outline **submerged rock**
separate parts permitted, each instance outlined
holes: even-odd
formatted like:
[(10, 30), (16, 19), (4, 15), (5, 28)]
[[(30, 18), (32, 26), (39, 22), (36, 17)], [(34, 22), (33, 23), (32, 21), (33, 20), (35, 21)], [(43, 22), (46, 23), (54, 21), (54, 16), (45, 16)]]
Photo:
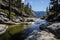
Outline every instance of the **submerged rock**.
[(35, 30), (34, 30), (27, 39), (24, 40), (56, 40), (55, 35), (52, 34), (52, 33), (44, 31), (39, 32)]

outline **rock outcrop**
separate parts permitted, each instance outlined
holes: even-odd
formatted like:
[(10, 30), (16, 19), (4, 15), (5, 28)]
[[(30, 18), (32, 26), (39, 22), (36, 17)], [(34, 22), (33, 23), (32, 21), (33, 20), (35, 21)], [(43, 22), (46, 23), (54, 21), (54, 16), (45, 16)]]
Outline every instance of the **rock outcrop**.
[(57, 40), (55, 37), (55, 35), (49, 32), (43, 31), (39, 32), (35, 30), (34, 30), (27, 39), (24, 40)]
[(56, 38), (58, 38), (59, 40), (60, 36), (60, 23), (53, 23), (53, 24), (49, 26), (43, 25), (45, 26), (40, 26), (40, 28), (42, 31), (46, 31), (54, 34)]
[(10, 20), (7, 18), (7, 14), (6, 14), (2, 12), (0, 12), (0, 23), (4, 23), (8, 21)]
[(0, 25), (0, 35), (4, 34), (6, 31), (8, 27), (7, 25), (1, 24)]
[(40, 24), (40, 29), (41, 31), (40, 32), (36, 30), (35, 30), (27, 37), (28, 38), (24, 40), (60, 40), (60, 23), (50, 23), (49, 25), (49, 23), (46, 25), (42, 24), (41, 26)]
[(20, 17), (16, 18), (12, 18), (12, 16), (9, 21), (8, 15), (3, 12), (0, 12), (0, 23), (18, 23), (23, 19)]

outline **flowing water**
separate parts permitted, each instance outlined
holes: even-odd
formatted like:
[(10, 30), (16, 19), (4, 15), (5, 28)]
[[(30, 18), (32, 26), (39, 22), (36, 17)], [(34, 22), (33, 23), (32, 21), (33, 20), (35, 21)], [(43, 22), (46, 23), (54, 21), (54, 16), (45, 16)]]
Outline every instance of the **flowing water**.
[(31, 27), (27, 29), (24, 30), (27, 35), (28, 33), (28, 35), (34, 31), (35, 30), (40, 31), (40, 27), (39, 29), (40, 25), (45, 24), (48, 22), (45, 20), (41, 21), (43, 20), (38, 20), (32, 25), (31, 26)]

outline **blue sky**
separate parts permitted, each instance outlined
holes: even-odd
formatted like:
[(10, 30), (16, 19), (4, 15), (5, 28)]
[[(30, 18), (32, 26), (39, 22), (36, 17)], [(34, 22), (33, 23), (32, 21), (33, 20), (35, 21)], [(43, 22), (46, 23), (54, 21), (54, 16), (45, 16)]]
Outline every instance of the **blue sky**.
[(46, 11), (46, 7), (50, 5), (49, 4), (50, 0), (26, 0), (25, 3), (25, 4), (29, 2), (32, 7), (33, 10), (36, 11)]

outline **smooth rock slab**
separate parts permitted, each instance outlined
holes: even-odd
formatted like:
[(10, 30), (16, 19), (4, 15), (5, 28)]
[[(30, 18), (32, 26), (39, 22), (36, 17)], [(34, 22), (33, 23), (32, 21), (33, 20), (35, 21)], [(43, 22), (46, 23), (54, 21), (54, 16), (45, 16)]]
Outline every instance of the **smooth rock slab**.
[(8, 27), (8, 26), (4, 24), (0, 24), (0, 35), (6, 32), (6, 31)]
[(60, 39), (60, 23), (52, 23), (54, 24), (47, 26), (46, 25), (42, 26), (44, 25), (40, 26), (40, 30), (41, 28), (42, 32), (43, 30), (46, 31), (48, 31), (52, 33), (58, 38)]
[(54, 37), (56, 36), (52, 34), (52, 33), (44, 31), (39, 32), (35, 30), (29, 35), (31, 36), (26, 37), (28, 38), (24, 40), (58, 40)]

